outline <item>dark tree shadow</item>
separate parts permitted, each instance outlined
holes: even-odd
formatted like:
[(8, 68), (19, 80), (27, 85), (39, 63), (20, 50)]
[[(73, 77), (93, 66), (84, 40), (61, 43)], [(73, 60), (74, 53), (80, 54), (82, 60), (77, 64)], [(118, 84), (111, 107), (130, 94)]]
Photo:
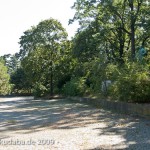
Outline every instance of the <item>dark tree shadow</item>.
[[(102, 109), (96, 109), (95, 107), (82, 103), (77, 103), (70, 100), (63, 99), (41, 100), (35, 100), (31, 97), (21, 97), (19, 98), (0, 98), (0, 139), (7, 138), (1, 133), (16, 131), (24, 134), (28, 134), (33, 132), (37, 132), (43, 130), (43, 128), (52, 129), (62, 129), (69, 130), (71, 129), (85, 127), (91, 124), (96, 123), (100, 123), (104, 122), (108, 124), (106, 127), (100, 128), (93, 128), (93, 131), (97, 130), (99, 137), (103, 135), (121, 135), (124, 139), (124, 144), (128, 146), (123, 149), (134, 149), (137, 147), (142, 147), (142, 149), (150, 149), (150, 120), (142, 119), (144, 118), (133, 117), (125, 115), (113, 113)], [(92, 149), (115, 149), (122, 149), (114, 145), (101, 145), (101, 143), (99, 147), (95, 147)], [(26, 132), (22, 132), (23, 129)]]
[[(91, 116), (97, 112), (99, 110), (95, 110), (91, 106), (91, 110), (93, 109), (93, 111), (91, 111), (89, 106), (85, 104), (74, 103), (64, 99), (43, 100), (35, 100), (32, 98), (23, 98), (16, 100), (15, 98), (13, 99), (10, 98), (10, 100), (4, 101), (6, 100), (0, 101), (0, 109), (1, 107), (0, 114), (0, 132), (2, 132), (10, 130), (18, 130), (27, 129), (32, 130), (33, 128), (35, 132), (36, 128), (38, 130), (43, 127), (49, 127), (57, 129), (70, 129), (80, 127), (90, 123), (93, 123), (94, 117), (89, 117)], [(85, 117), (87, 116), (90, 118), (84, 119), (83, 121), (83, 117)], [(96, 117), (95, 120), (96, 122)]]

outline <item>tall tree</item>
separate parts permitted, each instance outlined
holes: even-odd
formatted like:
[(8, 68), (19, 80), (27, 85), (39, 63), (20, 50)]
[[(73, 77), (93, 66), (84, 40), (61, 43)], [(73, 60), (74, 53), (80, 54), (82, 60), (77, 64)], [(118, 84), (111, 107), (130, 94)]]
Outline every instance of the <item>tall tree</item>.
[[(55, 66), (57, 65), (58, 61), (61, 56), (62, 52), (61, 43), (62, 43), (66, 40), (67, 36), (67, 34), (65, 30), (62, 26), (60, 22), (51, 18), (52, 19), (42, 21), (35, 27), (30, 30), (27, 30), (30, 32), (24, 32), (24, 35), (20, 38), (20, 42), (22, 50), (22, 53), (25, 49), (24, 54), (25, 52), (24, 56), (27, 56), (27, 60), (29, 58), (30, 60), (35, 66), (32, 66), (32, 70), (34, 70), (34, 71), (40, 68), (40, 70), (43, 70), (42, 72), (45, 72), (44, 74), (46, 75), (45, 78), (48, 81), (50, 81), (50, 94), (53, 95), (54, 82), (54, 78)], [(35, 56), (36, 59), (35, 62), (33, 62)], [(34, 67), (36, 66), (38, 68), (34, 69)], [(40, 61), (36, 64), (34, 63)], [(47, 70), (45, 71), (44, 70), (45, 68)], [(38, 72), (39, 74), (40, 76), (40, 72)], [(26, 66), (25, 62), (24, 65)], [(37, 65), (38, 63), (38, 67)]]
[[(70, 22), (75, 21), (73, 20), (78, 20), (81, 25), (81, 29), (86, 28), (87, 28), (90, 23), (94, 20), (98, 23), (99, 29), (98, 33), (99, 31), (100, 34), (104, 32), (105, 43), (106, 41), (107, 45), (107, 48), (109, 44), (111, 46), (108, 48), (114, 47), (114, 48), (119, 50), (119, 56), (121, 59), (123, 55), (125, 50), (128, 50), (130, 45), (131, 55), (132, 59), (134, 59), (136, 51), (136, 48), (140, 45), (137, 45), (137, 43), (138, 31), (142, 29), (145, 26), (143, 22), (139, 23), (142, 20), (149, 20), (148, 14), (149, 14), (148, 8), (150, 4), (147, 0), (113, 0), (115, 1), (109, 0), (103, 0), (99, 1), (95, 0), (77, 0), (74, 4), (73, 8), (77, 11), (76, 12), (74, 18)], [(143, 41), (149, 40), (149, 36), (143, 36), (145, 37)], [(147, 22), (149, 21), (144, 21)]]
[(8, 72), (10, 75), (17, 70), (17, 69), (20, 65), (19, 58), (20, 57), (18, 53), (13, 54), (15, 55), (7, 54), (3, 56), (3, 57), (6, 67), (7, 65), (8, 71)]
[(0, 62), (0, 94), (3, 95), (4, 95), (10, 92), (10, 88), (9, 81), (10, 77), (8, 73), (7, 72), (7, 67), (3, 65), (5, 64), (1, 61)]

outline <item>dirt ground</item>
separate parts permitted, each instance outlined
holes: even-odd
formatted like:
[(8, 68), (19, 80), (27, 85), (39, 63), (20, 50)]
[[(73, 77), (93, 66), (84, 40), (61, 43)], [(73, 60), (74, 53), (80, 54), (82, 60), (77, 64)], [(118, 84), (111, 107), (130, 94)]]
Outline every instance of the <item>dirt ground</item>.
[(136, 150), (150, 150), (150, 120), (146, 120), (146, 119), (119, 114), (115, 114), (110, 111), (102, 109), (98, 109), (93, 106), (90, 106), (86, 104), (76, 103), (69, 100), (63, 99), (41, 100), (34, 100), (33, 97), (13, 97), (9, 98), (0, 98), (0, 150), (43, 150), (83, 150), (104, 150), (102, 149), (111, 150), (123, 149)]

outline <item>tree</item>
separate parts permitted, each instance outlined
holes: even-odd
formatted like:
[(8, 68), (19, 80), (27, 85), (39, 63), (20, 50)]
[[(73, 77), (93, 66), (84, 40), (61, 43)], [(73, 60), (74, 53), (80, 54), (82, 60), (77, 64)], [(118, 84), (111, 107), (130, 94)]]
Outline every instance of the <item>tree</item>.
[(10, 92), (10, 88), (9, 81), (10, 77), (8, 73), (7, 72), (7, 67), (5, 66), (4, 65), (2, 61), (0, 61), (0, 94), (3, 95), (4, 95)]
[(10, 83), (11, 83), (13, 87), (12, 89), (12, 93), (19, 94), (31, 94), (31, 86), (29, 81), (28, 83), (28, 80), (23, 68), (17, 68), (17, 70), (16, 70), (11, 74), (10, 79)]
[(4, 62), (8, 69), (8, 72), (10, 75), (17, 70), (17, 69), (20, 65), (19, 58), (20, 57), (18, 53), (13, 54), (15, 55), (7, 54), (3, 56), (2, 56), (4, 60)]
[(93, 21), (97, 22), (98, 27), (99, 31), (97, 29), (97, 33), (99, 33), (104, 38), (105, 42), (105, 49), (111, 49), (111, 50), (115, 55), (113, 48), (115, 48), (115, 51), (119, 49), (119, 57), (122, 58), (124, 54), (124, 52), (130, 48), (132, 60), (133, 59), (135, 58), (136, 49), (139, 45), (139, 43), (137, 43), (139, 35), (138, 34), (140, 30), (140, 34), (145, 38), (143, 40), (145, 44), (149, 38), (148, 34), (144, 35), (145, 34), (143, 29), (147, 29), (145, 30), (148, 31), (147, 28), (149, 17), (148, 18), (149, 10), (149, 4), (148, 0), (113, 0), (115, 1), (109, 0), (103, 0), (99, 1), (95, 0), (77, 0), (72, 8), (74, 8), (76, 11), (74, 18), (70, 22), (74, 21), (75, 20), (79, 20), (79, 22), (81, 26), (81, 30), (82, 30), (88, 27)]
[[(55, 69), (58, 64), (64, 49), (62, 49), (61, 44), (66, 40), (67, 36), (67, 34), (65, 30), (62, 26), (60, 22), (51, 18), (52, 19), (42, 21), (35, 27), (30, 30), (26, 31), (22, 37), (20, 38), (20, 42), (22, 50), (22, 53), (24, 49), (24, 56), (26, 56), (23, 62), (25, 62), (30, 61), (26, 64), (27, 63), (22, 63), (24, 68), (28, 68), (29, 63), (30, 64), (31, 70), (31, 74), (38, 74), (37, 81), (41, 80), (47, 82), (49, 81), (51, 83), (43, 83), (50, 87), (50, 94), (53, 95), (54, 83), (54, 77)], [(38, 79), (40, 78), (44, 77), (43, 78), (45, 79)]]

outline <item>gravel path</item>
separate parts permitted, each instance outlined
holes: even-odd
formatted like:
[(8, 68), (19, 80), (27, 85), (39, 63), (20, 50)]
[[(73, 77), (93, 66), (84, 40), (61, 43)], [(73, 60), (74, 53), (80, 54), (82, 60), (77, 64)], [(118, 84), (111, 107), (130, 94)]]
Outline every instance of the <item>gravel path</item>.
[(13, 98), (0, 98), (0, 150), (67, 150), (119, 150), (123, 149), (136, 150), (150, 150), (150, 120), (112, 113), (109, 111), (104, 110), (95, 108), (86, 104), (75, 103), (64, 99), (46, 100), (35, 100), (31, 97), (15, 97)]

